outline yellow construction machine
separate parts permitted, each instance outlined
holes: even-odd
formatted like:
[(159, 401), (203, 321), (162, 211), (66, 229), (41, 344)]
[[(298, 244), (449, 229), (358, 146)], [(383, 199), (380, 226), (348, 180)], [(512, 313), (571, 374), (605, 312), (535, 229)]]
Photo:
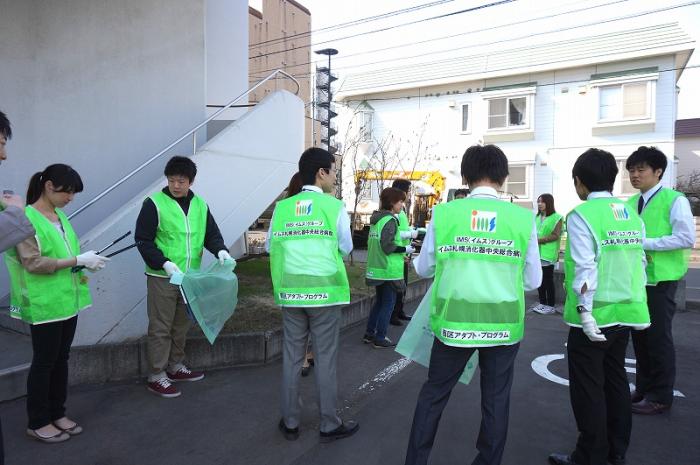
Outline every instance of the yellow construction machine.
[[(355, 178), (356, 183), (371, 181), (392, 181), (398, 179), (406, 179), (414, 183), (417, 181), (421, 182), (413, 185), (419, 188), (415, 190), (414, 199), (407, 199), (407, 207), (409, 207), (409, 219), (414, 226), (419, 227), (424, 227), (429, 218), (432, 207), (441, 200), (442, 194), (445, 188), (445, 177), (438, 171), (393, 171), (361, 170), (356, 173)], [(361, 230), (368, 226), (363, 219), (355, 224), (355, 228)], [(432, 192), (426, 192), (426, 189), (420, 190), (421, 184), (424, 187), (429, 187)]]

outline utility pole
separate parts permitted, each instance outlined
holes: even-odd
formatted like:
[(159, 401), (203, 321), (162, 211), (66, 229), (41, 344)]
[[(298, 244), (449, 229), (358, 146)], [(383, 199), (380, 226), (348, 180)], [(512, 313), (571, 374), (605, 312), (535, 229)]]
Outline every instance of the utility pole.
[[(337, 113), (333, 111), (332, 98), (332, 84), (337, 78), (331, 72), (331, 56), (338, 54), (338, 50), (331, 48), (322, 49), (314, 52), (319, 55), (325, 55), (329, 58), (327, 66), (317, 67), (315, 76), (316, 78), (316, 94), (314, 99), (316, 108), (316, 118), (321, 122), (321, 147), (327, 150), (334, 156), (339, 150), (332, 143), (333, 136), (338, 133), (331, 123), (332, 119), (336, 117)], [(337, 197), (342, 199), (342, 163), (336, 163), (337, 187)]]

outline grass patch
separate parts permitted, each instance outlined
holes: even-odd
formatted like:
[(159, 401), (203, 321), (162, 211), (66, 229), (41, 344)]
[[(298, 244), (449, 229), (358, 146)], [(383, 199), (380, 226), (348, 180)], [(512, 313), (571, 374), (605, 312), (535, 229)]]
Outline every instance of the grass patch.
[[(274, 302), (268, 257), (261, 257), (243, 261), (238, 263), (235, 272), (239, 280), (239, 303), (233, 316), (225, 325), (221, 333), (235, 333), (274, 330), (282, 327), (282, 313), (280, 309)], [(351, 300), (355, 301), (373, 294), (375, 290), (365, 284), (365, 263), (356, 262), (352, 265), (346, 262), (346, 267), (351, 293)], [(412, 267), (409, 267), (409, 281), (412, 282), (418, 279)], [(196, 331), (200, 333), (199, 327), (196, 325)]]

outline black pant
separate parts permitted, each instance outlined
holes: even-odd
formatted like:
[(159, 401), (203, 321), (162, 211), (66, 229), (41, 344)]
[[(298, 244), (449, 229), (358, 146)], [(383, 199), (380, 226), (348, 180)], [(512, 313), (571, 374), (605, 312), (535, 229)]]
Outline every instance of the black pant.
[(542, 266), (542, 283), (538, 290), (540, 304), (551, 306), (555, 306), (555, 297), (554, 274), (554, 265)]
[(69, 351), (74, 337), (77, 321), (77, 316), (67, 320), (55, 322), (32, 325), (31, 330), (33, 353), (33, 357), (27, 380), (27, 410), (29, 419), (28, 428), (37, 429), (47, 425), (65, 416), (65, 404), (67, 393)]
[(643, 331), (632, 331), (632, 338), (636, 359), (636, 390), (648, 400), (664, 404), (671, 405), (673, 400), (673, 391), (676, 371), (675, 364), (675, 351), (672, 333), (672, 321), (676, 308), (675, 297), (678, 281), (659, 282), (656, 286), (646, 286), (648, 307), (650, 314), (651, 326)]
[(631, 432), (631, 397), (626, 373), (624, 365), (626, 348), (629, 340), (629, 328), (617, 327), (602, 330), (608, 340), (604, 342), (591, 342), (580, 328), (570, 328), (567, 346), (571, 403), (579, 432), (576, 448), (571, 457), (577, 465), (606, 465), (609, 455), (625, 455), (629, 444)]
[[(404, 301), (405, 291), (396, 293), (396, 299), (391, 317), (393, 319), (397, 319), (399, 316), (404, 315), (403, 307), (404, 309)], [(408, 263), (404, 261), (404, 281), (407, 287), (408, 279)]]
[[(509, 416), (510, 391), (513, 379), (513, 366), (520, 344), (513, 345), (479, 348), (479, 357), (482, 417), (480, 431), (477, 441), (477, 448), (479, 452), (471, 465), (500, 465), (506, 441)], [(446, 346), (436, 338), (432, 347), (428, 378), (419, 395), (413, 421), (405, 465), (426, 464), (433, 445), (442, 413), (449, 399), (452, 390), (462, 374), (468, 361), (475, 349)]]

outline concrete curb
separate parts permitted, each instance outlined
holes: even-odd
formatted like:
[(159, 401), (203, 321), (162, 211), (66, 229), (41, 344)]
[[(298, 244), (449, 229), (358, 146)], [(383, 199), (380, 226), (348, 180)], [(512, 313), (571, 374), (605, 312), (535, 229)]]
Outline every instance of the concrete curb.
[[(261, 365), (281, 358), (283, 331), (280, 329), (271, 331), (221, 335), (212, 346), (204, 337), (190, 338), (187, 342), (187, 364), (197, 369), (206, 370), (237, 366)], [(101, 383), (137, 379), (147, 376), (147, 363), (144, 338), (137, 341), (120, 344), (106, 344), (72, 347), (69, 363), (69, 381), (70, 385)], [(375, 297), (364, 297), (342, 308), (341, 330), (354, 326), (367, 318)], [(423, 279), (409, 284), (405, 300), (409, 302), (422, 297), (428, 289), (432, 280)]]
[(30, 367), (30, 363), (27, 363), (0, 370), (0, 401), (12, 400), (26, 395), (27, 388), (26, 385), (28, 372)]

